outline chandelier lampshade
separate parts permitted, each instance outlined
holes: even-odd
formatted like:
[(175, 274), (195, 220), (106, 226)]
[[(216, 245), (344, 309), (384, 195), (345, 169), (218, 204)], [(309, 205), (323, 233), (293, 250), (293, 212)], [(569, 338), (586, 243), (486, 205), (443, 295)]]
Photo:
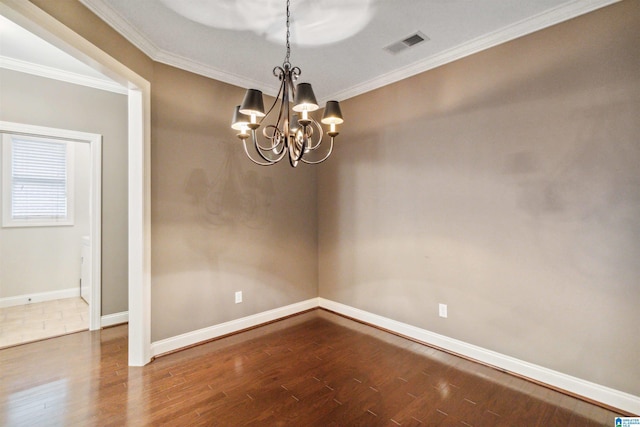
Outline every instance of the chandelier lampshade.
[(330, 125), (330, 129), (328, 133), (329, 136), (334, 137), (338, 135), (338, 133), (336, 130), (336, 125), (343, 123), (343, 119), (342, 114), (339, 103), (336, 101), (327, 101), (326, 105), (321, 123)]
[(293, 111), (299, 112), (308, 111), (314, 111), (319, 109), (311, 84), (307, 83), (298, 83), (294, 101)]
[[(338, 134), (336, 126), (344, 122), (339, 104), (336, 100), (327, 102), (321, 123), (330, 126), (327, 134), (329, 138), (328, 144), (323, 144), (324, 133), (321, 125), (309, 114), (320, 108), (311, 85), (307, 83), (294, 84), (301, 73), (301, 69), (290, 64), (290, 0), (286, 2), (286, 55), (283, 64), (274, 68), (273, 73), (280, 81), (280, 87), (274, 103), (265, 111), (262, 91), (255, 89), (248, 89), (241, 104), (235, 107), (231, 128), (240, 132), (236, 135), (242, 142), (246, 154), (252, 162), (263, 166), (272, 165), (287, 157), (294, 168), (301, 162), (309, 164), (319, 164), (332, 154), (334, 139)], [(258, 154), (258, 158), (251, 154), (247, 144), (248, 139), (253, 147), (252, 151)], [(275, 122), (264, 122), (273, 111)], [(329, 145), (317, 154), (313, 154), (318, 148)], [(262, 143), (257, 131), (262, 127)], [(279, 104), (276, 115), (275, 108)], [(292, 101), (293, 107), (289, 106)]]
[(244, 114), (249, 116), (254, 115), (257, 117), (264, 117), (265, 115), (264, 110), (263, 95), (260, 90), (252, 89), (248, 89), (242, 102), (240, 106), (240, 113)]
[(320, 121), (324, 124), (343, 124), (343, 119), (339, 103), (336, 101), (328, 101), (325, 108), (322, 120)]

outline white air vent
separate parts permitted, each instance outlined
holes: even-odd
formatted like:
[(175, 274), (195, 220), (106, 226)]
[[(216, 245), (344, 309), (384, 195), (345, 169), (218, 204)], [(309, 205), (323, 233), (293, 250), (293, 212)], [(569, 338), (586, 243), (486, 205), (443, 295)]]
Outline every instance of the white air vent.
[(429, 41), (429, 38), (421, 32), (417, 32), (399, 41), (389, 45), (383, 49), (393, 54), (396, 54), (409, 48), (417, 45), (425, 41)]

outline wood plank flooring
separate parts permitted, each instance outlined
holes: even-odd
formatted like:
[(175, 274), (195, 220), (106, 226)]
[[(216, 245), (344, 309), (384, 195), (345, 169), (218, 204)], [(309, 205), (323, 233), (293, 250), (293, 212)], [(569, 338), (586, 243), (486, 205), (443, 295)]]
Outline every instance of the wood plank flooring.
[(321, 310), (316, 310), (266, 326), (161, 357), (141, 369), (127, 367), (127, 325), (91, 332), (82, 332), (53, 339), (0, 350), (0, 426), (134, 426), (155, 425), (188, 426), (399, 426), (612, 426), (615, 413), (504, 373), (386, 333)]

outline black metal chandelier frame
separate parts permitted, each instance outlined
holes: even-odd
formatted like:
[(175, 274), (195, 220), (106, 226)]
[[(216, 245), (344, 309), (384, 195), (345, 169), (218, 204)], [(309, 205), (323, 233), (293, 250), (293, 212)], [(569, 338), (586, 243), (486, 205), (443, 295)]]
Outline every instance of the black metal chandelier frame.
[[(273, 165), (287, 157), (292, 167), (296, 167), (301, 162), (309, 164), (320, 164), (332, 154), (334, 139), (339, 133), (335, 126), (344, 122), (338, 101), (327, 101), (321, 123), (329, 126), (327, 134), (330, 138), (329, 147), (321, 156), (311, 154), (321, 147), (324, 135), (322, 127), (309, 113), (319, 109), (312, 87), (309, 83), (294, 84), (302, 72), (299, 67), (293, 67), (290, 62), (290, 0), (286, 1), (286, 55), (282, 66), (276, 66), (272, 73), (280, 80), (280, 87), (274, 102), (265, 114), (262, 91), (255, 89), (248, 89), (241, 104), (235, 108), (232, 124), (232, 128), (239, 131), (237, 137), (242, 141), (245, 152), (249, 159), (256, 164), (263, 166)], [(263, 125), (279, 102), (277, 119), (274, 124)], [(254, 158), (250, 153), (247, 143), (249, 138), (259, 158)], [(260, 126), (267, 145), (260, 143), (257, 133)], [(293, 107), (290, 109), (290, 101), (293, 97)]]

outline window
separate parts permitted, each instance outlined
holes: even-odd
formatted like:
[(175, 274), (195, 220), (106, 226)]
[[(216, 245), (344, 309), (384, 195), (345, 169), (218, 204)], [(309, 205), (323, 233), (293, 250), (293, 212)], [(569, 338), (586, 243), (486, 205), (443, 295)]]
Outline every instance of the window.
[(73, 147), (71, 142), (42, 136), (26, 136), (14, 134), (2, 134), (2, 157), (3, 227), (73, 225)]

